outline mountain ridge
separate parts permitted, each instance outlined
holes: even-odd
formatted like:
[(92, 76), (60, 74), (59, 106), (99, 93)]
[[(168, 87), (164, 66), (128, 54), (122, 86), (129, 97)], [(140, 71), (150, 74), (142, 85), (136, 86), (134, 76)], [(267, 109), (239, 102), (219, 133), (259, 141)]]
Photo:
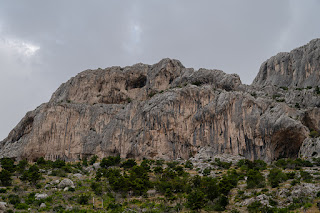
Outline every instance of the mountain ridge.
[[(238, 74), (227, 74), (220, 70), (216, 70), (185, 68), (179, 60), (165, 58), (152, 66), (140, 63), (122, 68), (115, 66), (105, 69), (85, 70), (61, 85), (53, 94), (49, 102), (28, 113), (0, 144), (0, 156), (32, 160), (42, 157), (52, 160), (59, 159), (74, 160), (97, 154), (100, 158), (111, 155), (119, 155), (125, 158), (155, 158), (172, 159), (181, 158), (186, 159), (196, 154), (201, 148), (206, 147), (214, 150), (215, 154), (224, 154), (241, 155), (250, 159), (261, 159), (269, 161), (284, 157), (297, 157), (301, 144), (309, 137), (310, 129), (320, 131), (320, 101), (317, 91), (320, 63), (318, 59), (320, 52), (320, 39), (315, 39), (307, 44), (288, 53), (274, 56), (263, 63), (257, 76), (251, 85), (242, 84)], [(312, 88), (306, 89), (299, 86), (307, 86)], [(292, 63), (292, 59), (301, 60)], [(297, 50), (301, 54), (296, 57)], [(292, 77), (284, 79), (288, 74)]]

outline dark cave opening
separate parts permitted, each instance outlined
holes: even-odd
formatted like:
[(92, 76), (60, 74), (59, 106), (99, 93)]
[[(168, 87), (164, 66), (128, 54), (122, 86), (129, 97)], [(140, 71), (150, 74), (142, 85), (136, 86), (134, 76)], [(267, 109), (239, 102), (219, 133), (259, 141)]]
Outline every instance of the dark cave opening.
[(131, 89), (137, 88), (141, 88), (145, 86), (147, 81), (147, 77), (143, 75), (141, 75), (137, 78), (133, 79), (128, 79), (126, 82), (126, 90)]

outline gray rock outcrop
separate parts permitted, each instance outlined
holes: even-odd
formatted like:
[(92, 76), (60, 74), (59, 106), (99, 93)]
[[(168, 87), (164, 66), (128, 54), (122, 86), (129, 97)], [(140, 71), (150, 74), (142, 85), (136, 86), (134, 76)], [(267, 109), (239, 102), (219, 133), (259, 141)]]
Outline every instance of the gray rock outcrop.
[(309, 138), (305, 139), (301, 147), (299, 152), (299, 156), (303, 158), (311, 158), (309, 159), (315, 158), (319, 158), (320, 156), (320, 138)]
[[(52, 160), (60, 159), (75, 160), (97, 154), (100, 158), (112, 155), (119, 155), (123, 158), (138, 158), (187, 159), (195, 155), (202, 147), (210, 147), (210, 155), (215, 156), (220, 154), (238, 155), (251, 159), (261, 159), (269, 161), (283, 157), (297, 157), (302, 142), (309, 137), (310, 129), (320, 129), (320, 99), (315, 87), (306, 89), (282, 88), (278, 86), (307, 85), (318, 85), (319, 64), (317, 57), (319, 41), (314, 39), (309, 44), (290, 53), (295, 61), (289, 70), (289, 66), (270, 66), (278, 61), (278, 56), (266, 63), (266, 72), (263, 67), (252, 85), (244, 85), (237, 74), (227, 74), (219, 70), (185, 68), (179, 60), (165, 59), (154, 65), (138, 64), (122, 68), (118, 67), (84, 71), (60, 86), (48, 103), (43, 104), (33, 111), (29, 112), (0, 144), (0, 156), (34, 160), (41, 157)], [(306, 60), (311, 62), (307, 77), (302, 78), (297, 72), (301, 72)], [(283, 71), (287, 75), (291, 73), (292, 77), (283, 78), (279, 76), (279, 82), (275, 80)]]
[(58, 185), (58, 188), (63, 189), (67, 187), (75, 188), (73, 181), (67, 178), (63, 179)]
[(44, 199), (48, 197), (48, 195), (44, 193), (36, 193), (35, 195), (35, 199), (38, 200)]
[(310, 86), (314, 87), (319, 86), (320, 76), (320, 39), (314, 39), (307, 44), (301, 47), (295, 49), (288, 53), (286, 52), (277, 54), (266, 61), (262, 64), (259, 72), (253, 83), (255, 85), (265, 86), (266, 85), (274, 85), (286, 87), (295, 87), (302, 88)]

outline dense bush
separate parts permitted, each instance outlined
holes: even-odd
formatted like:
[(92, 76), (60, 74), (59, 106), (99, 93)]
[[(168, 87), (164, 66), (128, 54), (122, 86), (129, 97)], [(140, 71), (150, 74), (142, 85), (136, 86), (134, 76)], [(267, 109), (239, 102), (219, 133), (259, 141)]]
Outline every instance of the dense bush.
[(2, 186), (10, 186), (12, 184), (12, 180), (11, 173), (7, 170), (4, 169), (0, 171), (0, 182)]
[(238, 167), (243, 171), (256, 170), (265, 170), (267, 165), (264, 161), (260, 160), (251, 161), (247, 159), (240, 159), (242, 160), (238, 161), (237, 166)]
[(302, 180), (306, 182), (310, 182), (309, 183), (311, 182), (313, 178), (311, 174), (305, 171), (300, 171), (300, 175)]
[(29, 169), (24, 171), (22, 176), (19, 178), (24, 181), (28, 181), (33, 184), (36, 185), (38, 182), (42, 177), (41, 172), (40, 174), (39, 169), (37, 165), (35, 164), (31, 166), (30, 167)]
[(126, 169), (131, 168), (137, 165), (136, 161), (133, 159), (129, 159), (125, 161), (121, 164), (121, 167), (126, 168)]
[(193, 169), (193, 165), (191, 161), (187, 160), (189, 161), (186, 161), (184, 167), (189, 169)]
[(19, 196), (14, 194), (10, 194), (8, 197), (9, 203), (13, 205), (19, 204), (21, 201), (20, 197)]
[(276, 168), (272, 168), (274, 169), (271, 169), (269, 174), (268, 176), (268, 180), (270, 184), (273, 188), (276, 187), (278, 187), (280, 183), (281, 183), (287, 180), (288, 179), (286, 174), (281, 171), (283, 170)]
[(2, 158), (1, 160), (0, 158), (1, 168), (10, 172), (13, 173), (15, 170), (14, 160), (13, 160), (9, 158)]
[(223, 162), (219, 159), (221, 158), (215, 158), (215, 160), (214, 164), (218, 166), (219, 168), (228, 169), (231, 167), (232, 163), (231, 162), (227, 163), (229, 162)]
[(196, 189), (187, 195), (187, 199), (186, 206), (192, 210), (198, 210), (204, 207), (207, 202), (206, 197), (205, 199), (205, 194), (200, 190)]
[(108, 156), (108, 158), (103, 158), (101, 161), (100, 166), (103, 168), (107, 168), (112, 166), (116, 166), (120, 164), (121, 159), (120, 156), (112, 157), (114, 156)]
[(95, 156), (92, 156), (89, 162), (90, 165), (92, 165), (98, 160), (98, 156), (97, 155), (93, 155)]
[(299, 158), (298, 158), (294, 160), (292, 159), (280, 159), (277, 161), (275, 163), (276, 166), (283, 169), (300, 169), (302, 167), (312, 167), (313, 165), (310, 161), (306, 160), (303, 160)]
[(247, 176), (247, 181), (246, 179), (247, 184), (247, 188), (251, 189), (252, 188), (263, 188), (265, 185), (265, 179), (263, 175), (257, 170), (254, 170), (252, 169), (248, 171)]
[(18, 165), (16, 167), (17, 173), (18, 171), (21, 175), (23, 173), (26, 168), (27, 168), (28, 164), (27, 160), (23, 160), (19, 161)]
[(309, 136), (313, 138), (319, 137), (320, 135), (320, 133), (314, 130), (310, 131), (310, 132)]
[(92, 182), (90, 186), (92, 190), (93, 190), (96, 195), (101, 195), (103, 190), (102, 187), (101, 183), (96, 182)]
[(90, 195), (84, 193), (79, 195), (77, 200), (79, 204), (84, 205), (88, 204), (89, 203)]

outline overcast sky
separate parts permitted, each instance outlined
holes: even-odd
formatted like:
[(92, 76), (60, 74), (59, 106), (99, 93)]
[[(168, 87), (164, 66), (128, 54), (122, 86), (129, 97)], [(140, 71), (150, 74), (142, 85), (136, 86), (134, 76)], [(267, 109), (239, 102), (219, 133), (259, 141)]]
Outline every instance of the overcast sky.
[(228, 73), (235, 73), (239, 74), (243, 83), (250, 84), (256, 75), (262, 62), (279, 52), (289, 51), (308, 42), (312, 39), (320, 37), (320, 28), (319, 24), (320, 16), (320, 1), (316, 0), (303, 1), (299, 0), (229, 0), (218, 1), (210, 0), (197, 0), (192, 1), (184, 0), (150, 0), (140, 1), (132, 0), (111, 1), (103, 0), (88, 1), (76, 0), (57, 0), (53, 1), (33, 0), (24, 1), (12, 0), (0, 0), (0, 96), (1, 100), (0, 109), (0, 140), (6, 137), (11, 129), (17, 124), (27, 111), (32, 110), (42, 103), (48, 101), (59, 85), (78, 73), (86, 69), (104, 68), (114, 65), (126, 66), (140, 62), (149, 64), (153, 64), (166, 57), (178, 59), (187, 67), (215, 69), (220, 69)]

